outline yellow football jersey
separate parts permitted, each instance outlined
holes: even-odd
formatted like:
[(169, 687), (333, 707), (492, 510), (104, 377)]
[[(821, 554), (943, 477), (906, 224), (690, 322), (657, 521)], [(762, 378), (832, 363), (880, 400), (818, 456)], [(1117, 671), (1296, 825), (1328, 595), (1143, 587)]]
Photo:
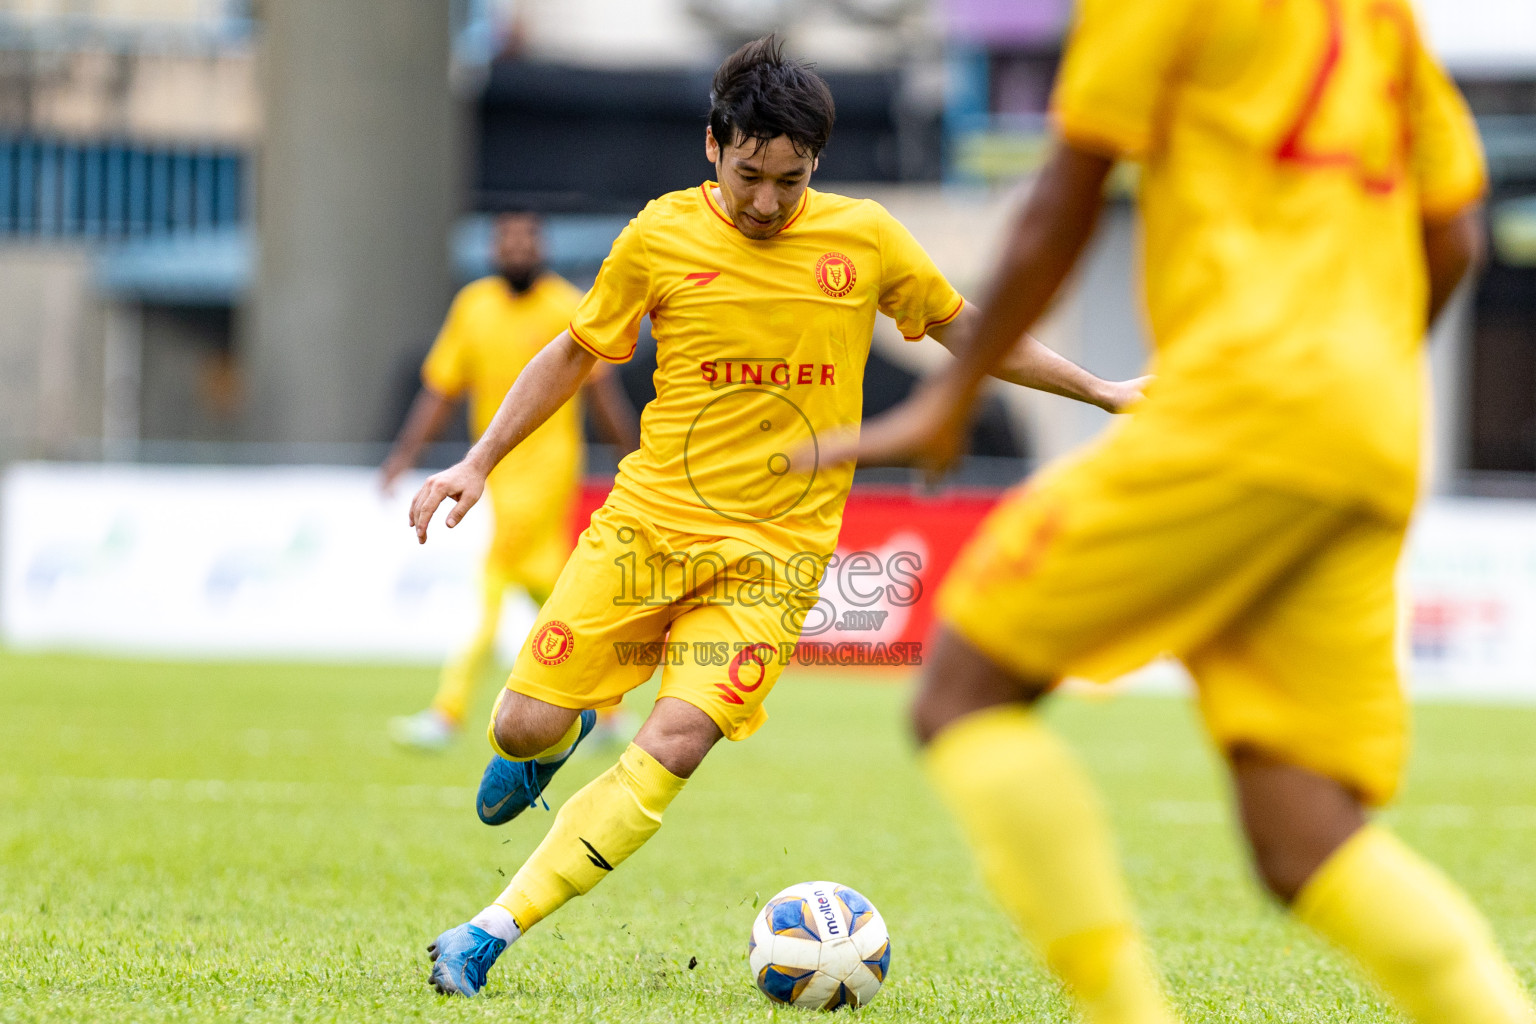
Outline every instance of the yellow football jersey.
[(641, 447), (623, 461), (610, 502), (677, 531), (747, 539), (780, 556), (833, 550), (852, 476), (852, 467), (792, 469), (789, 457), (828, 431), (858, 426), (862, 411), (862, 380), (877, 309), (892, 317), (911, 341), (957, 316), (964, 303), (908, 231), (877, 203), (808, 190), (792, 220), (773, 238), (759, 241), (743, 236), (717, 204), (710, 181), (697, 188), (669, 194), (650, 203), (622, 232), (571, 323), (572, 337), (602, 359), (620, 363), (632, 357), (642, 317), (649, 315), (657, 345), (656, 399), (643, 410)]
[(1459, 94), (1426, 50), (1407, 0), (1082, 0), (1051, 103), (1055, 127), (1078, 146), (1140, 161), (1145, 293), (1155, 347), (1149, 401), (1108, 441), (1154, 474), (1211, 465), (1294, 490), (1405, 512), (1416, 496), (1427, 286), (1420, 219), (1450, 216), (1481, 197), (1486, 181), (1475, 128)]
[[(564, 330), (581, 298), (581, 292), (558, 275), (544, 274), (522, 295), (515, 294), (503, 279), (494, 275), (469, 283), (455, 297), (440, 333), (421, 368), (424, 385), (448, 398), (466, 397), (470, 429), (477, 438), (490, 423), (506, 394), (533, 356)], [(526, 473), (576, 479), (582, 456), (581, 403), (575, 399), (558, 410), (498, 465), (496, 478), (510, 481)]]

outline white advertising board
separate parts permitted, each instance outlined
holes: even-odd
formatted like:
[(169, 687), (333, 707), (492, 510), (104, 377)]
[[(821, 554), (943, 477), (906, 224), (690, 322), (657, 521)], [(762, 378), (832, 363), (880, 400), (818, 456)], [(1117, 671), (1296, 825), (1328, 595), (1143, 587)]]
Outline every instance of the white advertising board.
[(1420, 694), (1536, 697), (1536, 502), (1483, 499), (1436, 499), (1425, 504), (1414, 527), (1404, 565), (1408, 592), (1406, 634), (1414, 688)]
[[(479, 569), (489, 534), (489, 507), (477, 508), (453, 531), (436, 522), (428, 545), (419, 547), (406, 521), (409, 501), (423, 476), (401, 479), (392, 498), (380, 495), (375, 472), (359, 468), (224, 468), (17, 464), (5, 473), (0, 509), (0, 638), (15, 648), (79, 650), (173, 656), (393, 660), (435, 660), (469, 639), (480, 615)], [(532, 622), (533, 605), (514, 596), (504, 610), (501, 645), (515, 652)]]
[[(405, 522), (408, 503), (422, 476), (402, 480), (393, 498), (381, 497), (373, 471), (355, 468), (209, 468), (20, 464), (7, 470), (0, 495), (0, 640), (17, 649), (64, 649), (165, 656), (435, 661), (468, 639), (480, 615), (479, 566), (489, 535), (489, 509), (478, 509), (453, 531), (435, 521), (429, 545), (419, 547)], [(1536, 502), (1437, 498), (1426, 503), (1414, 528), (1404, 566), (1404, 643), (1416, 695), (1536, 699)], [(533, 620), (532, 603), (513, 596), (503, 616), (502, 655), (515, 653)]]
[(1529, 0), (1416, 0), (1424, 32), (1437, 55), (1456, 74), (1489, 74), (1518, 75), (1536, 69), (1536, 4)]

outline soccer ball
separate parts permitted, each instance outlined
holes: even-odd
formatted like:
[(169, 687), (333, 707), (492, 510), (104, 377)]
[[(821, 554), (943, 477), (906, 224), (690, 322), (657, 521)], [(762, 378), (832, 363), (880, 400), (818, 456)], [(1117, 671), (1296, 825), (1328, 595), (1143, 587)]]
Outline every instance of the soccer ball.
[(758, 988), (773, 1002), (815, 1009), (855, 1008), (872, 1000), (886, 978), (890, 960), (890, 939), (881, 915), (867, 899), (852, 889), (827, 881), (811, 881), (790, 886), (769, 900), (754, 922), (749, 947), (749, 965)]

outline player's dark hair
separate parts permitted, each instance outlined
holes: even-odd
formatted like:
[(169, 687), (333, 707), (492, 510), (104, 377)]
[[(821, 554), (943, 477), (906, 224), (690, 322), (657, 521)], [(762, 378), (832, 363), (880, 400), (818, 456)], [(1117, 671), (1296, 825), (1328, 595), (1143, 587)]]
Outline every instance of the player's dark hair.
[(711, 98), (710, 127), (717, 142), (723, 146), (754, 141), (761, 145), (779, 136), (787, 137), (801, 156), (817, 157), (828, 142), (835, 120), (835, 107), (829, 88), (808, 63), (784, 57), (782, 42), (773, 34), (744, 45), (722, 63), (714, 76)]

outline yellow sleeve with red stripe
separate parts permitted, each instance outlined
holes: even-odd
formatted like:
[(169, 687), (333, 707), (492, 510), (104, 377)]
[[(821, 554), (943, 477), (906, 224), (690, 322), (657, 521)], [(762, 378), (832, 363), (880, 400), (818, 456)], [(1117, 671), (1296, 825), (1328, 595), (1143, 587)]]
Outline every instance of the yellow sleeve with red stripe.
[(466, 298), (462, 290), (451, 305), (440, 332), (422, 365), (421, 374), (423, 383), (428, 389), (448, 398), (458, 398), (470, 385), (469, 348), (465, 338)]
[(878, 309), (894, 320), (906, 340), (919, 340), (931, 330), (952, 321), (964, 306), (964, 300), (938, 269), (926, 252), (906, 228), (879, 204), (873, 204), (876, 213), (882, 268)]
[(1140, 158), (1154, 145), (1168, 85), (1191, 18), (1191, 0), (1080, 0), (1051, 100), (1051, 118), (1059, 136), (1078, 147), (1112, 157)]
[(1486, 171), (1480, 142), (1475, 124), (1464, 100), (1455, 86), (1421, 43), (1412, 86), (1410, 105), (1413, 171), (1418, 188), (1422, 213), (1429, 219), (1449, 218), (1482, 197), (1487, 187)]
[(631, 220), (615, 241), (598, 274), (592, 287), (578, 306), (570, 324), (570, 333), (577, 343), (598, 357), (609, 362), (623, 363), (632, 357), (638, 341), (640, 321), (653, 306), (650, 259), (642, 238), (639, 218)]

